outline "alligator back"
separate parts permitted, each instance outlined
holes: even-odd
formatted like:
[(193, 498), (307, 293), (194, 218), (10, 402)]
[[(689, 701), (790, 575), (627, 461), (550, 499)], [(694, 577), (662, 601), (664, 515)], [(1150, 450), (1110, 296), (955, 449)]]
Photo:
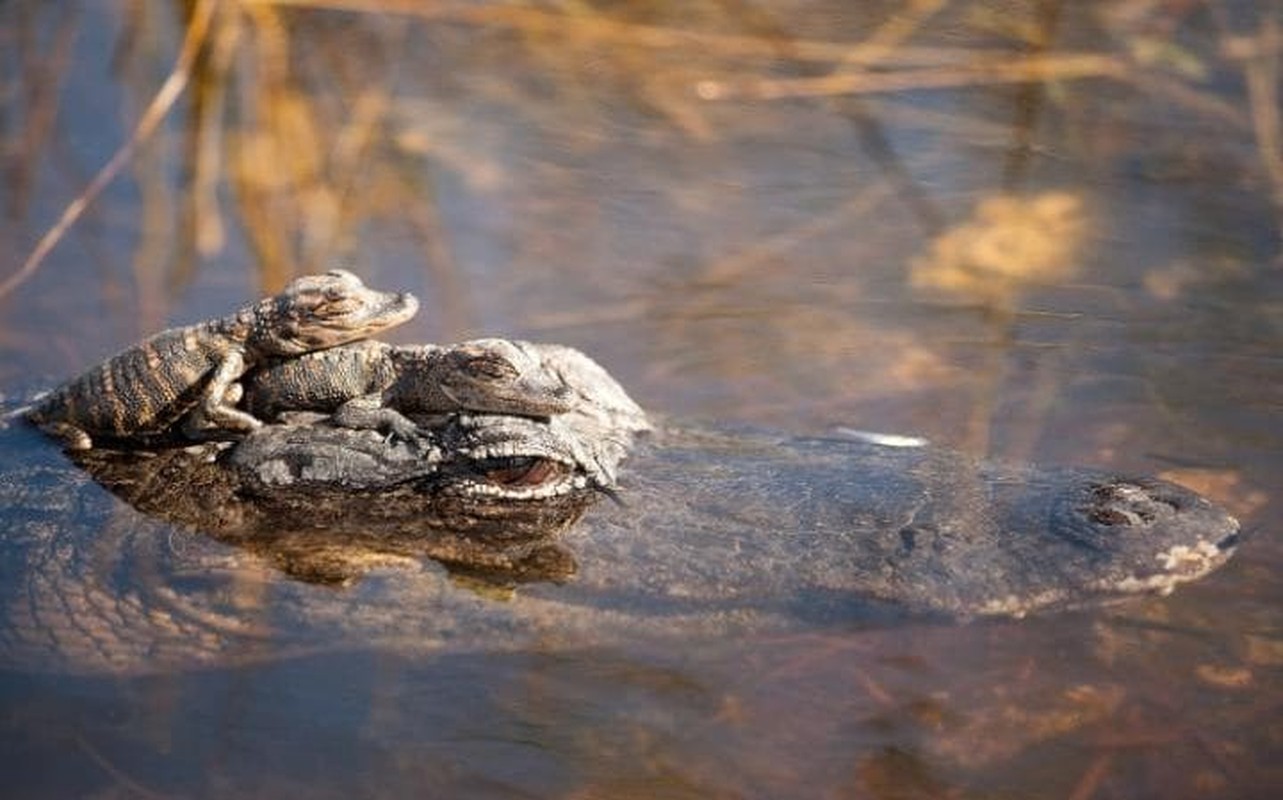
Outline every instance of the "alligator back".
[(125, 437), (163, 434), (197, 404), (215, 368), (235, 344), (211, 322), (164, 331), (105, 361), (41, 398), (27, 413), (28, 419), (43, 428), (65, 423), (103, 437), (120, 439)]
[(245, 380), (244, 406), (252, 415), (267, 420), (274, 419), (281, 411), (311, 411), (332, 413), (349, 400), (383, 390), (396, 380), (395, 367), (388, 353), (392, 346), (379, 342), (367, 340), (270, 363), (252, 372)]
[[(423, 555), (466, 561), (465, 543), (506, 536), (515, 523), (555, 531), (576, 521), (585, 485), (569, 473), (532, 464), (534, 456), (565, 440), (565, 419), (452, 419), (433, 435), (442, 448), (431, 455), (373, 433), (325, 427), (264, 426), (218, 459), (213, 444), (115, 460), (107, 453), (83, 453), (85, 467), (132, 505), (112, 497), (27, 429), (0, 432), (0, 538), (0, 666), (81, 671), (157, 671), (285, 658), (304, 650), (370, 648), (405, 653), (593, 645), (655, 635), (675, 642), (759, 630), (800, 630), (902, 619), (904, 610), (952, 616), (1005, 615), (1105, 601), (1194, 579), (1229, 559), (1237, 539), (1237, 522), (1206, 501), (1170, 483), (1090, 471), (995, 467), (937, 449), (897, 450), (838, 440), (795, 438), (762, 432), (668, 431), (633, 455), (620, 488), (621, 504), (596, 503), (564, 541), (526, 552), (518, 562), (540, 581), (510, 592), (511, 581), (477, 592), (477, 583), (455, 579)], [(565, 479), (571, 491), (552, 495), (540, 490)], [(442, 540), (425, 535), (434, 526), (447, 529)], [(379, 575), (356, 581), (369, 568)]]

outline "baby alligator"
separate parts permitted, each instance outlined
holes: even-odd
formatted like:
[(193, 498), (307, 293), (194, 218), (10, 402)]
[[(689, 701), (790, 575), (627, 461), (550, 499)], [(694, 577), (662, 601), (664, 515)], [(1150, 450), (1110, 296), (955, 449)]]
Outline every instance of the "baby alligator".
[(115, 356), (39, 399), (25, 414), (27, 419), (75, 450), (89, 449), (97, 438), (141, 444), (179, 432), (192, 440), (250, 431), (262, 425), (255, 417), (235, 407), (242, 392), (237, 382), (247, 370), (270, 359), (293, 356), (358, 340), (411, 318), (419, 306), (412, 294), (381, 292), (365, 287), (358, 277), (341, 269), (323, 274), (299, 277), (281, 292), (226, 317), (162, 332)]
[(396, 346), (374, 341), (364, 341), (276, 363), (255, 371), (245, 382), (245, 409), (267, 421), (286, 411), (310, 411), (332, 413), (332, 423), (348, 428), (384, 430), (402, 439), (413, 438), (417, 425), (404, 415), (464, 411), (544, 418), (571, 410), (570, 391), (556, 371), (546, 369), (530, 343), (492, 338), (445, 346), (424, 345)]

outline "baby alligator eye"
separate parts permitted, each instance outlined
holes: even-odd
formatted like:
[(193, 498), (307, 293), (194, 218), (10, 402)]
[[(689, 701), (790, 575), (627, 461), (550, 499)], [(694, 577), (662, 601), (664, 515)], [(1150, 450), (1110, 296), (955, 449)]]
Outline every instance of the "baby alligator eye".
[(536, 457), (511, 457), (495, 460), (492, 466), (485, 470), (485, 476), (490, 482), (505, 486), (535, 486), (543, 484), (560, 477), (563, 472), (563, 466), (554, 461)]
[(345, 293), (337, 292), (331, 294), (312, 311), (318, 317), (336, 317), (350, 314), (360, 309), (362, 304), (358, 299)]
[(495, 354), (483, 354), (471, 356), (466, 358), (463, 365), (463, 372), (476, 379), (498, 382), (514, 380), (519, 377), (519, 372), (507, 359)]

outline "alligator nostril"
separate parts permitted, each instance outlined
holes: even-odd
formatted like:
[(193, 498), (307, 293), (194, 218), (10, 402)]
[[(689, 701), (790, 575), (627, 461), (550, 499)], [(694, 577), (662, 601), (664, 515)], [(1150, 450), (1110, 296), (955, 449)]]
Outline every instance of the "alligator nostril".
[(1240, 534), (1236, 532), (1225, 537), (1216, 543), (1216, 547), (1222, 551), (1228, 551), (1236, 548), (1240, 541)]
[(1161, 487), (1150, 486), (1127, 480), (1120, 480), (1097, 484), (1092, 487), (1088, 503), (1079, 510), (1095, 523), (1105, 526), (1140, 526), (1149, 525), (1182, 509), (1179, 499), (1161, 491)]

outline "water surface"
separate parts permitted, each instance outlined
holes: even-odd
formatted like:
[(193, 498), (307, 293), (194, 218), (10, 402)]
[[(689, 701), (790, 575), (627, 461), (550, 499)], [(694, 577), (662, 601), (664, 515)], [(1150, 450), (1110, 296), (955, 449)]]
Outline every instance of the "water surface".
[[(505, 334), (584, 348), (653, 412), (818, 432), (838, 425), (915, 434), (980, 456), (1160, 473), (1227, 504), (1254, 535), (1226, 569), (1173, 595), (1099, 610), (963, 626), (908, 622), (883, 628), (818, 623), (795, 631), (656, 642), (561, 641), (511, 652), (290, 652), (170, 674), (33, 671), (9, 660), (0, 685), (0, 764), (9, 797), (231, 796), (710, 797), (1267, 797), (1282, 784), (1283, 606), (1278, 489), (1283, 471), (1283, 195), (1278, 10), (1261, 3), (838, 3), (423, 6), (388, 2), (219, 3), (185, 92), (162, 124), (32, 276), (0, 299), (0, 389), (50, 385), (160, 328), (220, 314), (302, 272), (348, 263), (372, 284), (416, 291), (422, 312), (387, 338), (408, 343)], [(4, 154), (1, 276), (7, 276), (132, 131), (175, 61), (188, 25), (184, 4), (12, 4), (0, 10)]]

